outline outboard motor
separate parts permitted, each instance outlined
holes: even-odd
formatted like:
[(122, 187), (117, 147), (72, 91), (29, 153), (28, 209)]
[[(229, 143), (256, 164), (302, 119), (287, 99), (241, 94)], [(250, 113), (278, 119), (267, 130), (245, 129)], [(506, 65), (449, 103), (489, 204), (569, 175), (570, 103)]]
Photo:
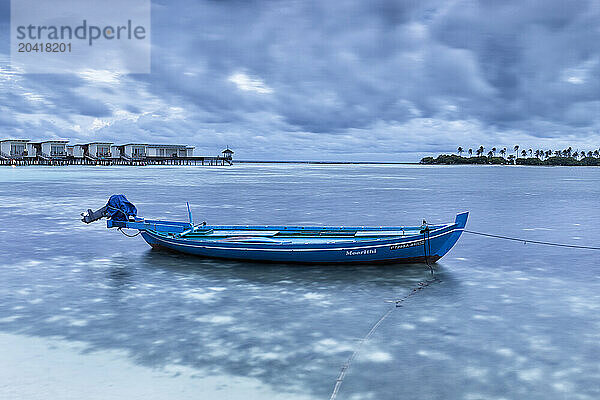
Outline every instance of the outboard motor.
[(95, 211), (91, 210), (93, 209), (88, 209), (86, 213), (82, 213), (81, 215), (82, 217), (82, 221), (87, 224), (98, 220), (104, 217), (108, 217), (109, 216), (107, 212), (107, 206), (105, 206)]
[(88, 209), (86, 213), (82, 213), (82, 222), (88, 224), (104, 217), (119, 221), (135, 220), (137, 213), (136, 207), (130, 202), (127, 199), (124, 195), (120, 194), (121, 195), (112, 195), (105, 206), (95, 211)]

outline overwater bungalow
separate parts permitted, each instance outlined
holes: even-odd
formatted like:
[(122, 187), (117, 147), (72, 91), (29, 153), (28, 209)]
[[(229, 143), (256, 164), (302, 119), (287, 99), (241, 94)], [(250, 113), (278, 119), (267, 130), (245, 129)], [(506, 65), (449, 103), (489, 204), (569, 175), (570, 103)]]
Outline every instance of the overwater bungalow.
[(127, 160), (138, 160), (143, 159), (147, 156), (147, 152), (148, 144), (133, 143), (129, 143), (121, 146), (121, 157)]
[(12, 159), (22, 159), (27, 156), (27, 144), (31, 140), (23, 139), (7, 139), (0, 141), (0, 158), (7, 160)]
[(38, 157), (48, 159), (65, 158), (67, 155), (67, 146), (68, 140), (64, 139), (57, 139), (53, 140), (49, 140), (40, 142), (40, 153), (38, 153)]
[(87, 144), (86, 143), (87, 148), (85, 149), (84, 156), (94, 160), (106, 160), (111, 158), (111, 146), (114, 144), (111, 142), (92, 142)]
[(178, 157), (182, 158), (187, 157), (193, 157), (193, 154), (195, 147), (191, 146), (181, 145), (166, 145), (152, 144), (147, 146), (147, 157), (151, 158), (154, 157), (158, 157), (162, 158), (167, 157)]

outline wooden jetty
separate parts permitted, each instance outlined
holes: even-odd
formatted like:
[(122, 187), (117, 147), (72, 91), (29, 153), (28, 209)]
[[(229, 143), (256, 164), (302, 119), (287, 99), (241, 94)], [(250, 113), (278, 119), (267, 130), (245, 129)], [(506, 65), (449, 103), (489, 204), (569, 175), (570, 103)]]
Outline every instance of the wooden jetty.
[(42, 165), (56, 166), (71, 165), (115, 165), (134, 166), (157, 165), (188, 166), (228, 166), (233, 165), (233, 151), (227, 148), (217, 156), (193, 156), (194, 147), (183, 145), (164, 145), (129, 143), (122, 145), (116, 145), (110, 142), (95, 142), (83, 144), (68, 145), (68, 140), (61, 139), (38, 142), (32, 142), (26, 139), (9, 139), (0, 141), (0, 165), (11, 166)]

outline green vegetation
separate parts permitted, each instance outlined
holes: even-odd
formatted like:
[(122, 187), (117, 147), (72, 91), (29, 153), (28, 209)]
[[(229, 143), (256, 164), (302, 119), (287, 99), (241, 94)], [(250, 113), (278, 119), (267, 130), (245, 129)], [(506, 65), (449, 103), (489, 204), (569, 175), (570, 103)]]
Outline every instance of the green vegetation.
[[(436, 158), (432, 157), (425, 157), (419, 163), (424, 164), (461, 165), (467, 164), (508, 165), (560, 166), (600, 166), (600, 150), (595, 150), (586, 152), (577, 150), (573, 151), (571, 147), (564, 150), (541, 150), (523, 149), (519, 152), (520, 146), (515, 145), (513, 149), (515, 154), (509, 154), (507, 157), (507, 148), (502, 148), (499, 151), (494, 147), (485, 154), (485, 148), (481, 146), (475, 150), (476, 156), (473, 157), (473, 149), (469, 148), (467, 152), (469, 156), (463, 158), (462, 153), (466, 151), (460, 146), (457, 150), (458, 155), (450, 154), (448, 155), (444, 154), (440, 155)], [(496, 156), (496, 152), (499, 152), (500, 156)]]
[(447, 164), (451, 165), (468, 164), (507, 164), (511, 163), (508, 160), (501, 157), (489, 157), (485, 156), (467, 157), (458, 156), (453, 154), (451, 155), (440, 155), (436, 158), (430, 157), (426, 157), (421, 160), (421, 164)]

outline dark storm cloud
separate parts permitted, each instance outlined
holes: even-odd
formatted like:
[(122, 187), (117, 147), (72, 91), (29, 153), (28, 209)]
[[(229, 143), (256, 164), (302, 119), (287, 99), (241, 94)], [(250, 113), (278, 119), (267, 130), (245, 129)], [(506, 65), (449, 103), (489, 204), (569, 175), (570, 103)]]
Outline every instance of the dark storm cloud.
[[(600, 131), (600, 3), (589, 1), (356, 1), (176, 1), (156, 0), (152, 8), (152, 74), (121, 76), (111, 83), (73, 77), (57, 81), (52, 77), (25, 75), (4, 97), (5, 106), (20, 114), (26, 107), (72, 122), (82, 115), (109, 121), (100, 133), (105, 136), (124, 130), (143, 142), (183, 135), (181, 140), (237, 142), (250, 154), (260, 154), (266, 143), (294, 152), (298, 147), (317, 154), (327, 148), (332, 152), (344, 151), (342, 143), (353, 142), (353, 148), (369, 147), (374, 153), (396, 149), (415, 151), (453, 148), (457, 140), (476, 141), (536, 141), (568, 136), (584, 143), (597, 139)], [(18, 99), (24, 91), (32, 91), (46, 99), (40, 104)], [(113, 121), (119, 109), (140, 116), (137, 120)]]
[[(449, 104), (458, 108), (453, 118), (476, 118), (486, 125), (517, 127), (520, 121), (538, 117), (570, 125), (566, 114), (573, 103), (595, 101), (599, 93), (597, 76), (598, 6), (588, 2), (457, 2), (450, 6), (443, 2), (347, 2), (220, 2), (204, 3), (182, 2), (178, 3), (179, 17), (155, 11), (154, 20), (160, 28), (177, 19), (176, 32), (170, 32), (167, 43), (176, 43), (179, 55), (198, 62), (204, 68), (201, 77), (184, 78), (179, 68), (174, 70), (157, 56), (154, 64), (153, 89), (183, 96), (202, 107), (225, 111), (269, 109), (300, 129), (316, 132), (343, 131), (351, 127), (366, 127), (378, 120), (401, 122), (416, 116), (406, 109), (411, 103), (419, 116), (437, 118)], [(227, 89), (226, 77), (238, 69), (257, 77), (273, 88), (273, 96), (246, 96)], [(587, 62), (593, 62), (583, 85), (569, 82), (565, 70), (578, 67)], [(191, 63), (180, 60), (181, 69), (189, 68)], [(170, 2), (164, 9), (176, 7)], [(157, 47), (164, 41), (159, 37)]]
[[(395, 2), (380, 2), (373, 4), (350, 2), (267, 2), (247, 4), (236, 2), (197, 3), (183, 1), (178, 8), (186, 15), (195, 16), (179, 18), (176, 32), (170, 32), (167, 38), (158, 38), (158, 48), (163, 42), (178, 46), (178, 57), (188, 57), (197, 63), (179, 62), (174, 71), (168, 63), (160, 62), (161, 56), (157, 56), (153, 65), (152, 89), (182, 96), (204, 108), (228, 111), (238, 109), (251, 111), (267, 109), (284, 117), (289, 124), (298, 128), (316, 132), (336, 131), (370, 124), (382, 114), (392, 120), (404, 120), (409, 116), (402, 101), (402, 92), (407, 92), (398, 78), (400, 74), (409, 77), (416, 74), (415, 67), (402, 60), (400, 49), (417, 51), (419, 45), (402, 26), (423, 7), (408, 3), (400, 7)], [(226, 78), (237, 71), (262, 79), (273, 91), (272, 96), (261, 96), (251, 92), (242, 94)], [(154, 23), (160, 27), (172, 21), (172, 16), (154, 10)], [(200, 75), (189, 77), (183, 75), (183, 70), (194, 70), (195, 63), (201, 67)]]
[[(508, 124), (537, 117), (558, 122), (567, 122), (564, 115), (570, 107), (579, 102), (597, 100), (600, 93), (598, 78), (599, 8), (597, 3), (582, 1), (567, 2), (559, 1), (509, 2), (458, 3), (449, 9), (444, 17), (433, 22), (432, 31), (435, 40), (449, 47), (466, 49), (475, 56), (486, 82), (494, 88), (495, 94), (487, 99), (494, 108), (473, 109), (475, 116), (490, 124)], [(569, 83), (568, 69), (584, 68), (585, 62), (590, 63), (588, 71), (582, 71), (582, 82), (573, 81)]]

